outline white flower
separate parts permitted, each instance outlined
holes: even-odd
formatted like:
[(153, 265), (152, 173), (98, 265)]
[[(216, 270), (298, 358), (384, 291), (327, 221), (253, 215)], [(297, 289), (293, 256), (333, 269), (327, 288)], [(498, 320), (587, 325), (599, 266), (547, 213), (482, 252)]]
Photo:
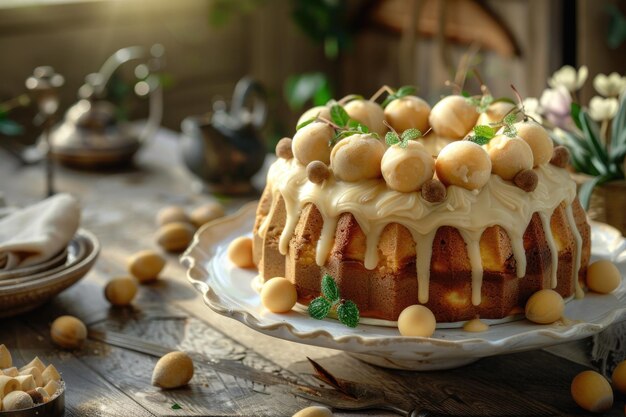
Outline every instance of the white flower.
[(593, 81), (593, 85), (597, 92), (602, 95), (606, 97), (612, 97), (619, 96), (626, 88), (626, 77), (622, 77), (617, 72), (613, 72), (608, 76), (604, 74), (599, 74), (595, 77)]
[(617, 114), (619, 103), (616, 98), (603, 98), (599, 96), (594, 96), (589, 103), (589, 114), (591, 118), (597, 121), (602, 121), (611, 119)]
[(568, 90), (563, 85), (552, 89), (545, 89), (540, 97), (539, 102), (542, 109), (542, 115), (552, 124), (567, 130), (571, 130), (575, 126), (570, 115), (572, 98)]
[(574, 92), (580, 89), (588, 77), (588, 68), (584, 65), (577, 71), (573, 66), (566, 65), (554, 73), (548, 81), (549, 87), (556, 88), (563, 85), (569, 92)]
[(524, 113), (530, 117), (534, 119), (539, 123), (542, 123), (543, 120), (541, 114), (544, 112), (537, 98), (529, 97), (523, 100)]

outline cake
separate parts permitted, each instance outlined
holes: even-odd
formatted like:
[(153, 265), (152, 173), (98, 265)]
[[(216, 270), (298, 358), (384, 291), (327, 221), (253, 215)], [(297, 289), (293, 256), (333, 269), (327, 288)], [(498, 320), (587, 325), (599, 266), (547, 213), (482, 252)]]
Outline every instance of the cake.
[[(419, 109), (414, 108), (415, 97), (395, 98), (394, 113), (374, 111), (369, 119), (385, 117), (390, 134), (386, 139), (372, 132), (348, 111), (351, 122), (325, 118), (334, 112), (324, 107), (299, 127), (292, 140), (283, 139), (277, 148), (278, 157), (269, 169), (266, 186), (259, 201), (253, 233), (253, 258), (262, 280), (283, 276), (295, 284), (299, 303), (306, 305), (320, 294), (320, 281), (328, 273), (337, 283), (342, 297), (355, 301), (362, 317), (396, 321), (404, 308), (418, 303), (431, 309), (438, 323), (463, 321), (475, 318), (498, 319), (522, 312), (529, 296), (542, 289), (553, 289), (565, 298), (584, 294), (581, 289), (590, 255), (590, 227), (576, 195), (576, 186), (564, 166), (561, 148), (554, 148), (545, 130), (525, 117), (521, 108), (514, 108), (497, 123), (475, 129), (480, 113), (461, 96), (448, 96), (431, 108), (420, 101)], [(431, 126), (427, 138), (440, 137), (445, 146), (434, 152), (411, 126)], [(375, 120), (376, 130), (384, 121)], [(404, 131), (395, 130), (394, 125), (403, 127)]]

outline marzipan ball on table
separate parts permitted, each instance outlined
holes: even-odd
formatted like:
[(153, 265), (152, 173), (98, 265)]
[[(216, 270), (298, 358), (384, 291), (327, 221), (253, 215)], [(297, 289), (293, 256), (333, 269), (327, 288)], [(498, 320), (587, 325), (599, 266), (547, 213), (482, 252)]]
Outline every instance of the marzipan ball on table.
[(512, 138), (502, 135), (498, 135), (489, 142), (488, 149), (489, 156), (492, 164), (492, 172), (497, 175), (506, 180), (512, 180), (520, 171), (532, 169), (533, 165), (533, 155), (530, 146), (523, 140), (519, 138)]
[(435, 104), (430, 113), (429, 118), (430, 125), (434, 131), (438, 136), (453, 139), (461, 139), (473, 128), (479, 116), (479, 114), (474, 106), (468, 102), (465, 98), (459, 95), (451, 95), (445, 97)]
[(229, 245), (227, 252), (228, 258), (237, 266), (241, 268), (251, 268), (256, 267), (253, 260), (252, 247), (252, 240), (248, 237), (242, 236), (233, 240)]
[(402, 336), (408, 336), (429, 337), (434, 334), (436, 327), (436, 320), (434, 315), (430, 309), (422, 305), (412, 305), (405, 308), (399, 315), (397, 323), (399, 331)]
[(291, 417), (332, 417), (333, 414), (328, 408), (319, 406), (310, 406), (299, 411)]
[(399, 133), (401, 133), (408, 129), (413, 128), (419, 129), (423, 134), (429, 129), (429, 123), (428, 119), (431, 109), (430, 105), (421, 98), (414, 96), (406, 96), (401, 98), (393, 100), (385, 107), (384, 112), (385, 119), (390, 126)]
[(614, 291), (621, 283), (622, 278), (619, 270), (615, 264), (608, 260), (600, 260), (590, 264), (587, 270), (586, 283), (590, 290), (602, 294), (608, 294)]
[(451, 143), (443, 148), (436, 160), (435, 165), (437, 176), (440, 181), (447, 185), (456, 185), (471, 190), (482, 188), (489, 180), (491, 175), (492, 167), (491, 161), (486, 151), (479, 145), (470, 141), (457, 141)]
[(597, 372), (590, 370), (579, 373), (573, 380), (571, 386), (571, 395), (575, 402), (582, 408), (588, 411), (596, 413), (600, 413), (608, 411), (613, 406), (613, 392), (609, 383), (606, 378)]
[(200, 227), (209, 222), (222, 217), (226, 214), (222, 205), (216, 202), (209, 202), (198, 207), (193, 210), (190, 215), (190, 219), (193, 225), (199, 228)]
[(87, 329), (82, 321), (75, 317), (66, 315), (57, 318), (51, 325), (51, 338), (54, 343), (62, 348), (73, 349), (81, 347), (87, 336)]
[(626, 394), (626, 361), (621, 361), (615, 368), (612, 374), (612, 379), (613, 387), (622, 394)]
[(294, 284), (286, 278), (280, 277), (274, 277), (264, 283), (260, 295), (262, 303), (269, 311), (276, 313), (285, 313), (291, 311), (297, 300), (297, 292)]
[(170, 389), (181, 387), (187, 385), (192, 378), (194, 373), (194, 367), (192, 359), (185, 352), (175, 351), (167, 354), (160, 358), (153, 371), (152, 380), (152, 384), (161, 388)]
[(382, 107), (377, 102), (361, 99), (353, 100), (345, 104), (344, 108), (351, 119), (355, 120), (368, 127), (371, 132), (374, 132), (383, 137), (388, 130), (384, 123), (385, 117)]
[(128, 260), (128, 269), (131, 275), (132, 275), (141, 283), (146, 283), (155, 281), (167, 263), (164, 258), (158, 253), (152, 250), (143, 250), (132, 255)]
[(189, 219), (183, 207), (179, 206), (168, 206), (161, 209), (157, 214), (156, 220), (157, 226), (162, 226), (169, 223), (178, 222), (189, 222)]
[(398, 144), (393, 145), (386, 150), (382, 158), (381, 165), (382, 174), (389, 188), (401, 192), (410, 192), (420, 190), (423, 184), (427, 181), (433, 178), (435, 164), (433, 158), (423, 145), (415, 141), (409, 141), (406, 147), (402, 147)]
[(534, 167), (550, 162), (553, 154), (554, 145), (547, 131), (540, 125), (533, 121), (527, 121), (518, 122), (514, 125), (517, 131), (517, 136), (524, 140), (530, 147), (533, 155)]
[(508, 102), (500, 101), (489, 105), (486, 111), (480, 114), (477, 121), (476, 120), (476, 125), (488, 125), (492, 123), (496, 123), (501, 122), (504, 118), (515, 106), (514, 104)]
[(165, 250), (171, 252), (180, 252), (187, 248), (187, 247), (192, 241), (195, 229), (190, 223), (178, 222), (174, 222), (163, 225), (157, 232), (156, 239), (157, 244), (161, 246)]
[(301, 163), (306, 166), (311, 162), (317, 160), (327, 163), (330, 163), (330, 153), (331, 151), (329, 143), (334, 135), (334, 129), (326, 123), (318, 122), (314, 122), (302, 128), (296, 132), (292, 140), (292, 151), (295, 158)]
[(296, 124), (296, 128), (303, 123), (317, 117), (329, 120), (331, 119), (330, 112), (330, 107), (326, 106), (316, 106), (304, 112), (300, 117)]
[(134, 298), (138, 289), (136, 281), (130, 277), (119, 277), (110, 280), (105, 287), (105, 298), (114, 306), (128, 306)]
[(528, 300), (525, 307), (526, 318), (534, 323), (543, 324), (550, 324), (555, 322), (561, 318), (564, 312), (565, 304), (561, 295), (555, 291), (550, 289), (542, 289), (542, 290), (535, 292)]
[(344, 181), (357, 181), (367, 179), (381, 178), (381, 161), (386, 148), (379, 139), (369, 134), (357, 134), (348, 137), (342, 140), (334, 146), (331, 155), (331, 169), (335, 177)]

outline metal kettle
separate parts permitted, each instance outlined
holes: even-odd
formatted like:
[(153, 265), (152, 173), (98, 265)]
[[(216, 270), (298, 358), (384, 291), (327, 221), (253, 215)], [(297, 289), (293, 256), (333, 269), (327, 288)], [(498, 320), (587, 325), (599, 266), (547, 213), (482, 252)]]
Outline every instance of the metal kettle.
[[(55, 159), (67, 164), (84, 168), (96, 168), (127, 163), (144, 142), (155, 134), (160, 124), (162, 116), (162, 92), (158, 73), (161, 68), (164, 51), (162, 45), (153, 45), (149, 51), (144, 47), (138, 46), (123, 48), (117, 51), (107, 59), (99, 71), (88, 75), (79, 90), (79, 101), (68, 109), (62, 122), (53, 128), (50, 134), (50, 150)], [(135, 75), (142, 80), (135, 84), (135, 93), (140, 96), (149, 96), (149, 117), (144, 125), (118, 120), (116, 105), (106, 99), (106, 87), (114, 72), (124, 63), (142, 58), (145, 62), (135, 68)]]
[(254, 191), (250, 181), (253, 175), (263, 166), (266, 150), (260, 132), (266, 122), (267, 110), (266, 93), (260, 84), (246, 76), (236, 84), (229, 110), (222, 100), (214, 102), (212, 113), (200, 116), (191, 116), (184, 119), (181, 125), (181, 146), (183, 159), (188, 169), (204, 182), (209, 191), (227, 194), (242, 194)]

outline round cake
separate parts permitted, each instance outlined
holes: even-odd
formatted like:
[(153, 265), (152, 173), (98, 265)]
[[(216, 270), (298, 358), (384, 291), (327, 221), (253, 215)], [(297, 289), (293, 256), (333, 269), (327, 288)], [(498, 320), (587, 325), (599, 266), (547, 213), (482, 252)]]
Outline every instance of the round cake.
[[(393, 99), (385, 108), (371, 100), (344, 106), (333, 103), (301, 122), (292, 140), (283, 139), (277, 148), (278, 158), (269, 169), (267, 184), (259, 203), (253, 234), (253, 257), (263, 281), (283, 276), (295, 284), (299, 303), (306, 304), (320, 295), (322, 276), (332, 275), (343, 297), (357, 304), (361, 316), (394, 321), (407, 306), (421, 304), (431, 309), (438, 323), (464, 321), (476, 317), (497, 319), (522, 312), (527, 299), (541, 289), (555, 289), (562, 297), (582, 296), (581, 286), (590, 256), (590, 228), (576, 194), (576, 186), (564, 166), (563, 158), (553, 158), (553, 145), (544, 129), (525, 117), (522, 110), (514, 106), (496, 122), (478, 126), (480, 112), (463, 96), (447, 96), (431, 109), (422, 99), (411, 96)], [(425, 138), (412, 126), (429, 127)], [(380, 137), (380, 126), (386, 126), (386, 137)], [(371, 106), (379, 109), (363, 114)], [(362, 109), (354, 115), (349, 109)], [(363, 120), (375, 126), (370, 130)]]

